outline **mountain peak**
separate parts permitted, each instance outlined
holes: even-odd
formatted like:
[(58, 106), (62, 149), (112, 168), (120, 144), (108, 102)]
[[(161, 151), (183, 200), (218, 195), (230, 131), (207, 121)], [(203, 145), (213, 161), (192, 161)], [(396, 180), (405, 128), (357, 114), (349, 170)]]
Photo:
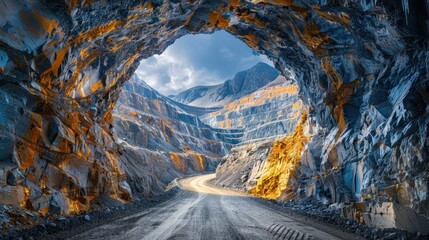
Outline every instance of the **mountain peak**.
[(268, 67), (272, 68), (273, 67), (268, 64), (263, 62), (259, 62), (252, 67), (252, 68), (261, 67)]
[(260, 62), (248, 69), (237, 73), (232, 79), (226, 81), (222, 84), (211, 86), (197, 86), (184, 91), (175, 96), (171, 97), (176, 101), (193, 106), (206, 107), (218, 107), (242, 97), (253, 92), (279, 77), (279, 72), (271, 66), (262, 62)]

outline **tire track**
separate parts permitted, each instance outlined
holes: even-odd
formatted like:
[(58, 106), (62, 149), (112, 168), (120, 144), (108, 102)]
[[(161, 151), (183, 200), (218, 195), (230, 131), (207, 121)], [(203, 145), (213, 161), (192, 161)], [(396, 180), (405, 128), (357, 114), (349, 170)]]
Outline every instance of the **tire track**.
[(296, 240), (318, 240), (318, 238), (316, 238), (306, 233), (303, 233), (297, 230), (289, 228), (286, 227), (278, 224), (271, 224), (266, 230), (273, 235), (274, 239)]

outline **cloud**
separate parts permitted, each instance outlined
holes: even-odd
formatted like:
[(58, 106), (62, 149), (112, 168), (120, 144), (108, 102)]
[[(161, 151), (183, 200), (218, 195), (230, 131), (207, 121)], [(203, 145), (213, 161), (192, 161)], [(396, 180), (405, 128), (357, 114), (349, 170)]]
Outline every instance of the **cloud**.
[(179, 39), (165, 50), (161, 55), (155, 55), (147, 59), (141, 61), (140, 65), (136, 71), (139, 76), (155, 89), (166, 95), (176, 94), (192, 87), (200, 85), (213, 85), (221, 83), (233, 77), (235, 73), (249, 68), (259, 62), (265, 62), (272, 65), (266, 56), (257, 55), (243, 42), (223, 30), (212, 34), (187, 35)]

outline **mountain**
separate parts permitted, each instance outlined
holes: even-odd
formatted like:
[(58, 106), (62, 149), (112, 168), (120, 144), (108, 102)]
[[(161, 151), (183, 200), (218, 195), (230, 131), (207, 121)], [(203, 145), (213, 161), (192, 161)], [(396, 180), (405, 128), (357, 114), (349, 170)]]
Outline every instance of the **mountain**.
[(171, 96), (172, 99), (181, 103), (201, 107), (219, 107), (238, 99), (253, 92), (274, 80), (279, 76), (279, 72), (274, 68), (264, 63), (260, 62), (251, 68), (247, 70), (238, 73), (230, 80), (225, 81), (223, 84), (212, 86), (197, 86), (182, 92), (175, 96)]

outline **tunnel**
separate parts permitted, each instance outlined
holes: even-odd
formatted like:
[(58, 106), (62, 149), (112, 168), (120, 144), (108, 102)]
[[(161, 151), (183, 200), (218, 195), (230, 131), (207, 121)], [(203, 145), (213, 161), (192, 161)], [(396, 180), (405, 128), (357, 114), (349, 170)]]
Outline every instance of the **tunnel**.
[(316, 146), (324, 145), (320, 155), (315, 157), (320, 160), (320, 169), (313, 170), (321, 176), (315, 183), (301, 183), (300, 189), (311, 188), (315, 184), (326, 191), (313, 191), (317, 196), (327, 192), (326, 197), (337, 204), (347, 199), (389, 199), (411, 211), (427, 218), (429, 214), (428, 173), (429, 117), (429, 64), (428, 38), (429, 30), (428, 1), (412, 0), (408, 1), (268, 0), (184, 0), (110, 1), (72, 0), (2, 0), (0, 11), (0, 143), (1, 180), (0, 203), (17, 203), (32, 211), (76, 214), (88, 211), (94, 201), (106, 196), (125, 203), (133, 200), (133, 194), (120, 161), (123, 151), (115, 142), (115, 135), (112, 131), (112, 112), (124, 83), (131, 78), (141, 60), (162, 52), (177, 39), (188, 34), (207, 33), (224, 30), (245, 42), (248, 46), (272, 60), (277, 70), (285, 74), (288, 69), (294, 69), (300, 97), (308, 111), (308, 115), (324, 131), (319, 138), (310, 140), (304, 151), (311, 155)]

